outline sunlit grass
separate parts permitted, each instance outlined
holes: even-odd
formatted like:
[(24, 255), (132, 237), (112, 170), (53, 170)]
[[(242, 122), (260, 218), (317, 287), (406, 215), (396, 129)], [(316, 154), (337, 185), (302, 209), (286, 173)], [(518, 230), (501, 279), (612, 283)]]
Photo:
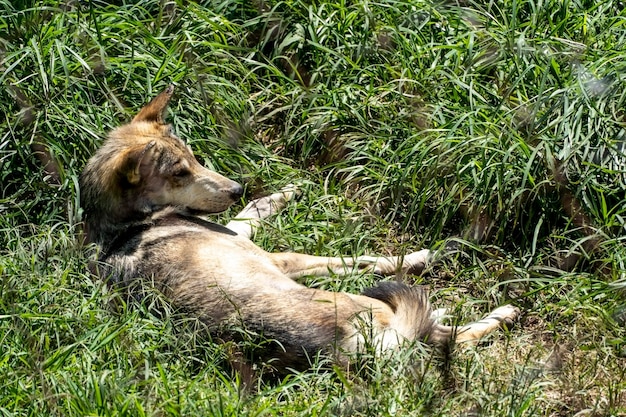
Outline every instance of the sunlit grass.
[[(359, 1), (355, 2), (247, 1), (169, 2), (136, 1), (48, 2), (0, 0), (0, 383), (0, 414), (9, 415), (607, 415), (626, 413), (624, 315), (626, 186), (623, 117), (626, 32), (621, 4), (609, 1), (590, 3), (524, 0), (496, 2)], [(437, 261), (423, 277), (397, 277), (429, 286), (435, 307), (449, 307), (453, 320), (468, 321), (503, 303), (514, 302), (525, 311), (519, 326), (475, 346), (458, 346), (448, 355), (418, 346), (376, 361), (361, 358), (352, 370), (329, 369), (322, 360), (307, 373), (245, 382), (227, 363), (232, 347), (203, 338), (194, 322), (170, 313), (166, 300), (148, 290), (142, 302), (132, 302), (88, 274), (89, 250), (80, 247), (77, 175), (109, 129), (128, 120), (138, 108), (171, 82), (177, 87), (169, 119), (206, 165), (245, 184), (248, 198), (297, 182), (303, 195), (263, 229), (256, 241), (267, 250), (295, 250), (320, 255), (409, 252), (426, 246), (441, 250)], [(347, 278), (310, 279), (309, 285), (357, 293), (380, 278), (357, 275)], [(43, 143), (58, 162), (58, 183), (34, 154), (33, 144)]]

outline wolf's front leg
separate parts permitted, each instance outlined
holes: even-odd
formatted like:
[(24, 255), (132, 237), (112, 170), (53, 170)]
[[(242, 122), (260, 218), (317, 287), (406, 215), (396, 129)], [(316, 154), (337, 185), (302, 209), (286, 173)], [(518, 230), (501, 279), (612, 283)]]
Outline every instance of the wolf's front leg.
[(288, 185), (278, 192), (262, 198), (256, 199), (248, 203), (244, 209), (232, 220), (225, 226), (239, 235), (245, 237), (250, 238), (254, 235), (262, 220), (274, 214), (283, 209), (290, 200), (292, 200), (297, 193), (297, 188), (293, 185)]
[(356, 258), (344, 257), (322, 257), (296, 253), (271, 253), (270, 257), (283, 273), (294, 279), (307, 275), (322, 276), (327, 276), (331, 274), (345, 275), (355, 271), (368, 272), (383, 275), (392, 275), (398, 273), (404, 274), (408, 273), (419, 274), (425, 269), (432, 255), (431, 250), (425, 249), (402, 256), (361, 256)]

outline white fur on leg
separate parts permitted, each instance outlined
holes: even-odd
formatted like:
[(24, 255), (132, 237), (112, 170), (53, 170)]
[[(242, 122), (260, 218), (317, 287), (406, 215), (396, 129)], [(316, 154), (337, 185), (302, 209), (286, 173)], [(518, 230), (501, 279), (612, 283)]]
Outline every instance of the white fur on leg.
[(362, 269), (368, 269), (377, 274), (384, 275), (389, 275), (400, 272), (403, 273), (412, 273), (419, 274), (424, 270), (430, 261), (433, 253), (428, 248), (402, 256), (394, 256), (390, 257), (378, 256), (361, 256), (356, 259), (356, 264)]
[(438, 308), (440, 309), (433, 310), (430, 315), (431, 320), (432, 320), (436, 323), (442, 323), (445, 318), (448, 317), (448, 312), (447, 308)]
[(262, 220), (276, 213), (284, 208), (288, 202), (292, 200), (297, 195), (298, 191), (297, 187), (290, 184), (285, 187), (278, 192), (262, 198), (256, 199), (248, 203), (244, 209), (232, 220), (225, 226), (239, 235), (244, 237), (251, 238), (260, 224)]
[(511, 305), (507, 305), (496, 308), (488, 316), (476, 322), (457, 328), (456, 337), (456, 342), (461, 342), (474, 341), (479, 339), (503, 325), (510, 325), (518, 318), (521, 313), (519, 308)]
[(434, 314), (430, 316), (434, 320), (432, 332), (429, 336), (429, 340), (433, 343), (438, 344), (445, 344), (455, 340), (456, 343), (471, 342), (475, 342), (504, 325), (511, 326), (521, 313), (519, 308), (511, 305), (505, 305), (494, 310), (484, 318), (478, 321), (461, 326), (449, 326), (441, 324)]

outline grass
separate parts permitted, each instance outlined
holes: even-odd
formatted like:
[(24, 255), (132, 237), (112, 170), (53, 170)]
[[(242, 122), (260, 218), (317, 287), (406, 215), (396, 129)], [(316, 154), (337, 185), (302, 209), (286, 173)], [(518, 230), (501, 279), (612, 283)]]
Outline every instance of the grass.
[[(0, 1), (0, 400), (0, 415), (547, 415), (625, 415), (625, 248), (624, 63), (626, 59), (625, 15), (619, 2), (508, 0), (497, 2), (365, 1), (306, 2), (299, 0), (173, 2)], [(293, 250), (316, 254), (402, 253), (424, 247), (442, 249), (439, 261), (423, 276), (402, 279), (430, 286), (434, 305), (450, 307), (454, 317), (470, 320), (507, 301), (524, 309), (520, 325), (474, 346), (456, 346), (452, 352), (437, 352), (418, 345), (381, 359), (360, 358), (353, 370), (330, 369), (320, 357), (310, 371), (277, 380), (265, 377), (249, 389), (227, 363), (233, 347), (202, 338), (194, 322), (169, 312), (167, 301), (152, 293), (143, 303), (131, 302), (87, 273), (90, 249), (81, 247), (77, 176), (108, 130), (130, 119), (134, 112), (170, 82), (178, 86), (169, 120), (207, 165), (245, 184), (247, 198), (273, 191), (288, 183), (302, 184), (303, 196), (264, 228), (255, 241), (268, 250)], [(310, 286), (358, 292), (379, 278), (358, 275), (347, 278), (310, 279)], [(58, 162), (49, 166), (37, 151), (42, 145)]]

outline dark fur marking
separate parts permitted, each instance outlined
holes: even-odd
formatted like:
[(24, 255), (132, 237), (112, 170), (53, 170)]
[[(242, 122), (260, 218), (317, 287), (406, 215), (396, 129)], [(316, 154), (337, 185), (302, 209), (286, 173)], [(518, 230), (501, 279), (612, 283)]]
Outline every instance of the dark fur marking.
[(162, 218), (157, 221), (156, 225), (172, 225), (181, 224), (181, 222), (193, 225), (202, 227), (203, 229), (207, 229), (214, 232), (225, 234), (232, 236), (236, 236), (238, 234), (222, 225), (215, 223), (193, 216), (188, 216), (184, 214), (178, 213), (173, 213), (172, 215)]
[[(138, 225), (132, 226), (126, 229), (113, 240), (110, 244), (103, 248), (100, 258), (102, 261), (106, 260), (109, 256), (121, 251), (123, 248), (127, 248), (130, 242), (135, 242), (138, 244), (140, 241), (134, 238), (150, 228), (152, 226), (149, 224), (140, 224)], [(132, 252), (136, 249), (136, 245), (134, 245), (134, 249), (130, 252)]]
[[(425, 298), (425, 291), (419, 287), (410, 287), (398, 281), (385, 281), (378, 284), (377, 286), (366, 289), (362, 292), (362, 295), (380, 300), (387, 304), (392, 310), (395, 313), (398, 307), (398, 302), (401, 298), (409, 296), (411, 298), (420, 300)], [(417, 294), (418, 292), (424, 294)]]
[(362, 295), (377, 299), (387, 304), (392, 310), (394, 314), (410, 314), (411, 318), (411, 323), (414, 333), (412, 336), (414, 340), (427, 340), (433, 331), (436, 325), (435, 321), (430, 317), (431, 310), (427, 291), (420, 287), (411, 287), (396, 281), (380, 282), (377, 286), (365, 290)]
[[(128, 253), (132, 253), (137, 248), (137, 244), (140, 243), (140, 239), (135, 238), (146, 231), (156, 227), (181, 225), (182, 224), (187, 224), (200, 227), (215, 232), (227, 234), (231, 236), (236, 236), (235, 232), (223, 226), (197, 217), (189, 216), (179, 213), (172, 213), (172, 214), (159, 219), (153, 222), (144, 223), (131, 226), (126, 229), (120, 234), (108, 245), (103, 250), (99, 260), (103, 260), (119, 252)], [(162, 239), (166, 241), (171, 239), (176, 235), (170, 235)]]

